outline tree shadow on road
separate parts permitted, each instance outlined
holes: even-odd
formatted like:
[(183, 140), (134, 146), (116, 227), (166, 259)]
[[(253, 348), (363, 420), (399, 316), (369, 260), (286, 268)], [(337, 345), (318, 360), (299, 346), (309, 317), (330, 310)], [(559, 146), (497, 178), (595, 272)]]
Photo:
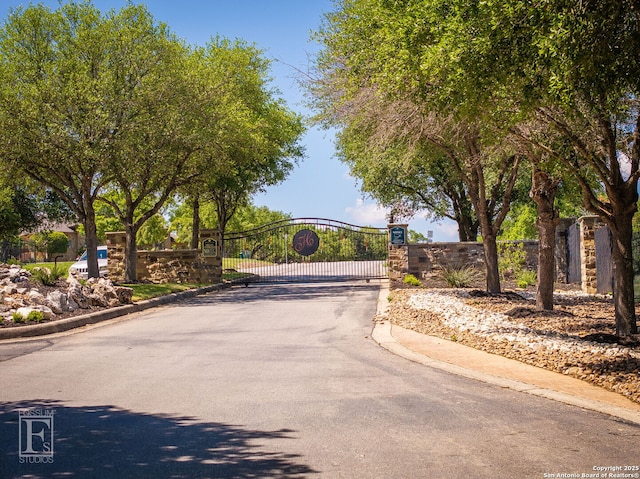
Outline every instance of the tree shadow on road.
[[(82, 478), (256, 478), (260, 477), (301, 478), (318, 473), (300, 461), (301, 455), (269, 450), (268, 440), (294, 439), (292, 430), (256, 431), (229, 424), (197, 422), (196, 418), (133, 412), (113, 406), (72, 407), (56, 401), (0, 402), (0, 476), (4, 478), (55, 478), (59, 477)], [(53, 410), (53, 463), (37, 464), (21, 464), (19, 457), (19, 431), (21, 423), (18, 410)], [(33, 450), (37, 451), (39, 438), (33, 436)], [(43, 429), (33, 426), (33, 434)], [(24, 446), (25, 428), (23, 432), (23, 452)]]

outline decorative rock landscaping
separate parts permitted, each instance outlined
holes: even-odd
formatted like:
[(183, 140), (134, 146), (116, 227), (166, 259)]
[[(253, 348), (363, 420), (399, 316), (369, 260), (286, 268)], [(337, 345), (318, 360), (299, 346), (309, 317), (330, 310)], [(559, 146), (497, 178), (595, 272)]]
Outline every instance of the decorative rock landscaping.
[(10, 265), (0, 264), (0, 316), (2, 320), (2, 327), (20, 326), (35, 321), (48, 321), (85, 313), (98, 309), (111, 308), (132, 302), (133, 289), (114, 285), (110, 280), (104, 278), (87, 280), (82, 282), (72, 275), (66, 280), (58, 280), (54, 286), (45, 286), (33, 281), (30, 272), (16, 265)]
[(535, 293), (524, 291), (491, 296), (474, 289), (419, 288), (392, 290), (386, 319), (408, 329), (454, 341), (482, 350), (582, 379), (621, 394), (640, 404), (640, 337), (622, 339), (616, 337), (612, 300), (608, 297), (587, 295), (577, 291), (557, 291), (555, 295), (555, 310), (550, 312), (535, 311)]

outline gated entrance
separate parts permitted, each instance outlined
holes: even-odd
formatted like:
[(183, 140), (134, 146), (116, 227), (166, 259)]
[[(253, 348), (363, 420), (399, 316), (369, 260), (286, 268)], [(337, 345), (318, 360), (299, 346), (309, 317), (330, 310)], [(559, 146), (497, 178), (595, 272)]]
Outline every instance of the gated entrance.
[(241, 273), (249, 281), (272, 282), (291, 282), (332, 281), (387, 278), (388, 240), (387, 229), (358, 226), (338, 221), (321, 218), (296, 218), (274, 222), (248, 231), (225, 233), (223, 240), (223, 268)]

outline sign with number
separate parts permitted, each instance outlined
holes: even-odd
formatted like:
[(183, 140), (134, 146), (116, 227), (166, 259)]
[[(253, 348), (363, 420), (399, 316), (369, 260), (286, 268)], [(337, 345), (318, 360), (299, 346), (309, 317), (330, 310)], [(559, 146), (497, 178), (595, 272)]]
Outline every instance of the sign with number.
[(206, 257), (216, 257), (218, 253), (218, 241), (214, 239), (207, 239), (203, 241), (203, 256)]
[(406, 232), (405, 228), (401, 227), (391, 227), (390, 230), (390, 243), (393, 245), (406, 245)]
[(299, 231), (294, 235), (293, 242), (293, 247), (295, 251), (299, 254), (303, 256), (308, 256), (316, 252), (319, 246), (319, 237), (313, 230), (304, 229)]

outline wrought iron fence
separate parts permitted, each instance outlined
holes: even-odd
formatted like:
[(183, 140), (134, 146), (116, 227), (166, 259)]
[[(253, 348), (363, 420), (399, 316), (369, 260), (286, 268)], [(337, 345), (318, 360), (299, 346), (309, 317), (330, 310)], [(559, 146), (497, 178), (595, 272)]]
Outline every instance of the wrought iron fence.
[(279, 221), (241, 232), (225, 233), (223, 240), (223, 267), (250, 274), (255, 280), (266, 281), (309, 281), (351, 279), (365, 279), (385, 277), (388, 252), (388, 238), (386, 229), (358, 226), (338, 221), (320, 218), (297, 218)]

